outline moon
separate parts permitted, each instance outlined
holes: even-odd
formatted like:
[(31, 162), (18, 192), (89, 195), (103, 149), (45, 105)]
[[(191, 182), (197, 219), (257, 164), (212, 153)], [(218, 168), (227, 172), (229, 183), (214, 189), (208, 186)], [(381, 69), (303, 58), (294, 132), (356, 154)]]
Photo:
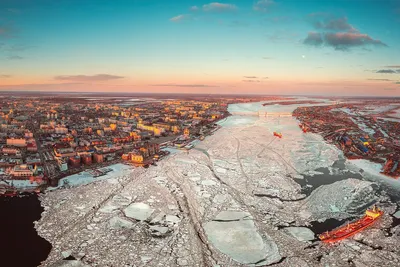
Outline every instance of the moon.
[(304, 55), (302, 55), (302, 58), (305, 59), (307, 57)]

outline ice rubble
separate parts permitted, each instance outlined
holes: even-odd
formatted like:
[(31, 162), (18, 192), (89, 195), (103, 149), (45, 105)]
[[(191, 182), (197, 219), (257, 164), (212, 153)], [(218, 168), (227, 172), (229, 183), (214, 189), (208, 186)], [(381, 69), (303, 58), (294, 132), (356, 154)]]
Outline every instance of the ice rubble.
[[(308, 244), (295, 238), (280, 228), (302, 226), (314, 219), (334, 217), (340, 212), (354, 212), (374, 199), (373, 194), (368, 195), (373, 185), (362, 181), (344, 181), (321, 187), (304, 201), (300, 186), (292, 178), (303, 176), (304, 172), (314, 171), (320, 167), (330, 167), (341, 153), (334, 147), (327, 144), (319, 136), (312, 134), (303, 135), (293, 117), (271, 117), (265, 118), (232, 116), (224, 121), (224, 127), (200, 143), (188, 153), (175, 153), (148, 169), (128, 169), (112, 173), (112, 178), (107, 181), (98, 181), (82, 186), (48, 192), (40, 197), (45, 211), (36, 226), (37, 231), (54, 246), (43, 266), (48, 266), (62, 259), (62, 251), (72, 250), (72, 256), (91, 266), (227, 266), (231, 267), (246, 266), (243, 262), (264, 265), (274, 262), (276, 266), (318, 266), (317, 258), (322, 257), (321, 261), (343, 267), (342, 260), (349, 253), (349, 249), (326, 248), (317, 243), (305, 250)], [(285, 134), (283, 139), (275, 139), (271, 133), (278, 128)], [(246, 108), (259, 109), (259, 104), (246, 104)], [(338, 253), (337, 257), (326, 256), (327, 249), (331, 253)], [(352, 259), (360, 260), (360, 255), (354, 254)], [(242, 245), (250, 242), (248, 248)], [(280, 107), (272, 106), (275, 111)]]
[(375, 188), (373, 183), (350, 178), (346, 180), (338, 181), (332, 184), (321, 186), (314, 190), (309, 197), (305, 200), (301, 208), (302, 210), (301, 216), (308, 218), (306, 219), (321, 220), (331, 218), (343, 219), (363, 212), (365, 208), (375, 203), (378, 199), (374, 192)]

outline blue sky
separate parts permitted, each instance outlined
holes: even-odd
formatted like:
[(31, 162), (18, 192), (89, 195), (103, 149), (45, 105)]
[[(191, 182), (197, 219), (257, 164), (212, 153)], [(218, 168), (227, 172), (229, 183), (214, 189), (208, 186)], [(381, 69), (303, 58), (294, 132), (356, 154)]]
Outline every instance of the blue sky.
[(327, 1), (243, 0), (220, 2), (187, 0), (175, 1), (156, 0), (102, 1), (1, 0), (0, 8), (0, 90), (40, 90), (166, 92), (198, 92), (283, 94), (386, 95), (400, 96), (400, 10), (400, 1), (382, 0), (335, 0)]

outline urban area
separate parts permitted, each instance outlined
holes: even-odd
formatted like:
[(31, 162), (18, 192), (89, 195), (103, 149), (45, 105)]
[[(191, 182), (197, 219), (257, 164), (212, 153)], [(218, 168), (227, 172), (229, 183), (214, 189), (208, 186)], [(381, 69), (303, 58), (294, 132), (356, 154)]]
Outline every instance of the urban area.
[(383, 165), (382, 173), (390, 177), (397, 178), (400, 176), (400, 167), (399, 163), (400, 159), (400, 125), (398, 116), (399, 112), (396, 100), (388, 100), (382, 101), (377, 100), (358, 103), (349, 103), (326, 106), (302, 107), (297, 108), (293, 114), (300, 122), (300, 126), (304, 133), (308, 131), (321, 134), (328, 141), (335, 144), (338, 148), (342, 150), (345, 156), (350, 159), (366, 159)]
[[(252, 98), (210, 98), (173, 100), (110, 98), (40, 97), (23, 97), (7, 96), (0, 99), (0, 195), (14, 196), (21, 192), (40, 192), (49, 186), (58, 186), (60, 179), (87, 170), (94, 178), (104, 175), (111, 170), (107, 166), (118, 163), (128, 164), (147, 168), (169, 154), (168, 147), (186, 150), (192, 149), (194, 140), (203, 140), (205, 136), (213, 133), (219, 127), (214, 123), (228, 116), (227, 105), (232, 102), (251, 102)], [(278, 96), (263, 99), (280, 99)], [(68, 186), (67, 181), (61, 186)]]

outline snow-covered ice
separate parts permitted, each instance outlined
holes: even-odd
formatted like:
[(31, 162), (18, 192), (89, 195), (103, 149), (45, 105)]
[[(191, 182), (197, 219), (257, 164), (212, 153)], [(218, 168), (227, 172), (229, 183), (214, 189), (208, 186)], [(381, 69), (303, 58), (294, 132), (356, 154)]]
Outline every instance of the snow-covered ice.
[[(321, 186), (306, 199), (301, 187), (293, 178), (315, 173), (318, 168), (330, 168), (341, 155), (340, 151), (315, 134), (303, 134), (294, 117), (261, 117), (231, 116), (221, 122), (222, 128), (196, 145), (193, 149), (184, 154), (179, 150), (147, 169), (128, 166), (124, 170), (111, 172), (103, 179), (84, 179), (86, 185), (50, 191), (40, 197), (45, 210), (40, 221), (36, 225), (37, 232), (52, 244), (53, 248), (48, 258), (41, 266), (50, 266), (61, 259), (61, 251), (72, 251), (71, 255), (92, 266), (226, 266), (233, 267), (257, 265), (262, 266), (273, 263), (277, 266), (319, 266), (318, 258), (332, 266), (342, 266), (343, 259), (350, 253), (348, 249), (327, 248), (314, 240), (313, 247), (287, 233), (286, 227), (304, 227), (314, 219), (336, 218), (338, 214), (359, 214), (359, 209), (375, 200), (373, 183), (358, 180)], [(297, 105), (282, 106), (276, 105), (263, 107), (260, 103), (230, 104), (229, 111), (256, 111), (261, 110), (291, 112)], [(282, 132), (283, 139), (276, 139), (272, 133), (277, 130)], [(83, 184), (76, 177), (70, 178), (73, 185)], [(354, 260), (363, 260), (359, 254), (350, 254)], [(384, 248), (376, 257), (387, 256)], [(392, 256), (395, 264), (399, 257)], [(327, 99), (324, 104), (331, 103)]]

